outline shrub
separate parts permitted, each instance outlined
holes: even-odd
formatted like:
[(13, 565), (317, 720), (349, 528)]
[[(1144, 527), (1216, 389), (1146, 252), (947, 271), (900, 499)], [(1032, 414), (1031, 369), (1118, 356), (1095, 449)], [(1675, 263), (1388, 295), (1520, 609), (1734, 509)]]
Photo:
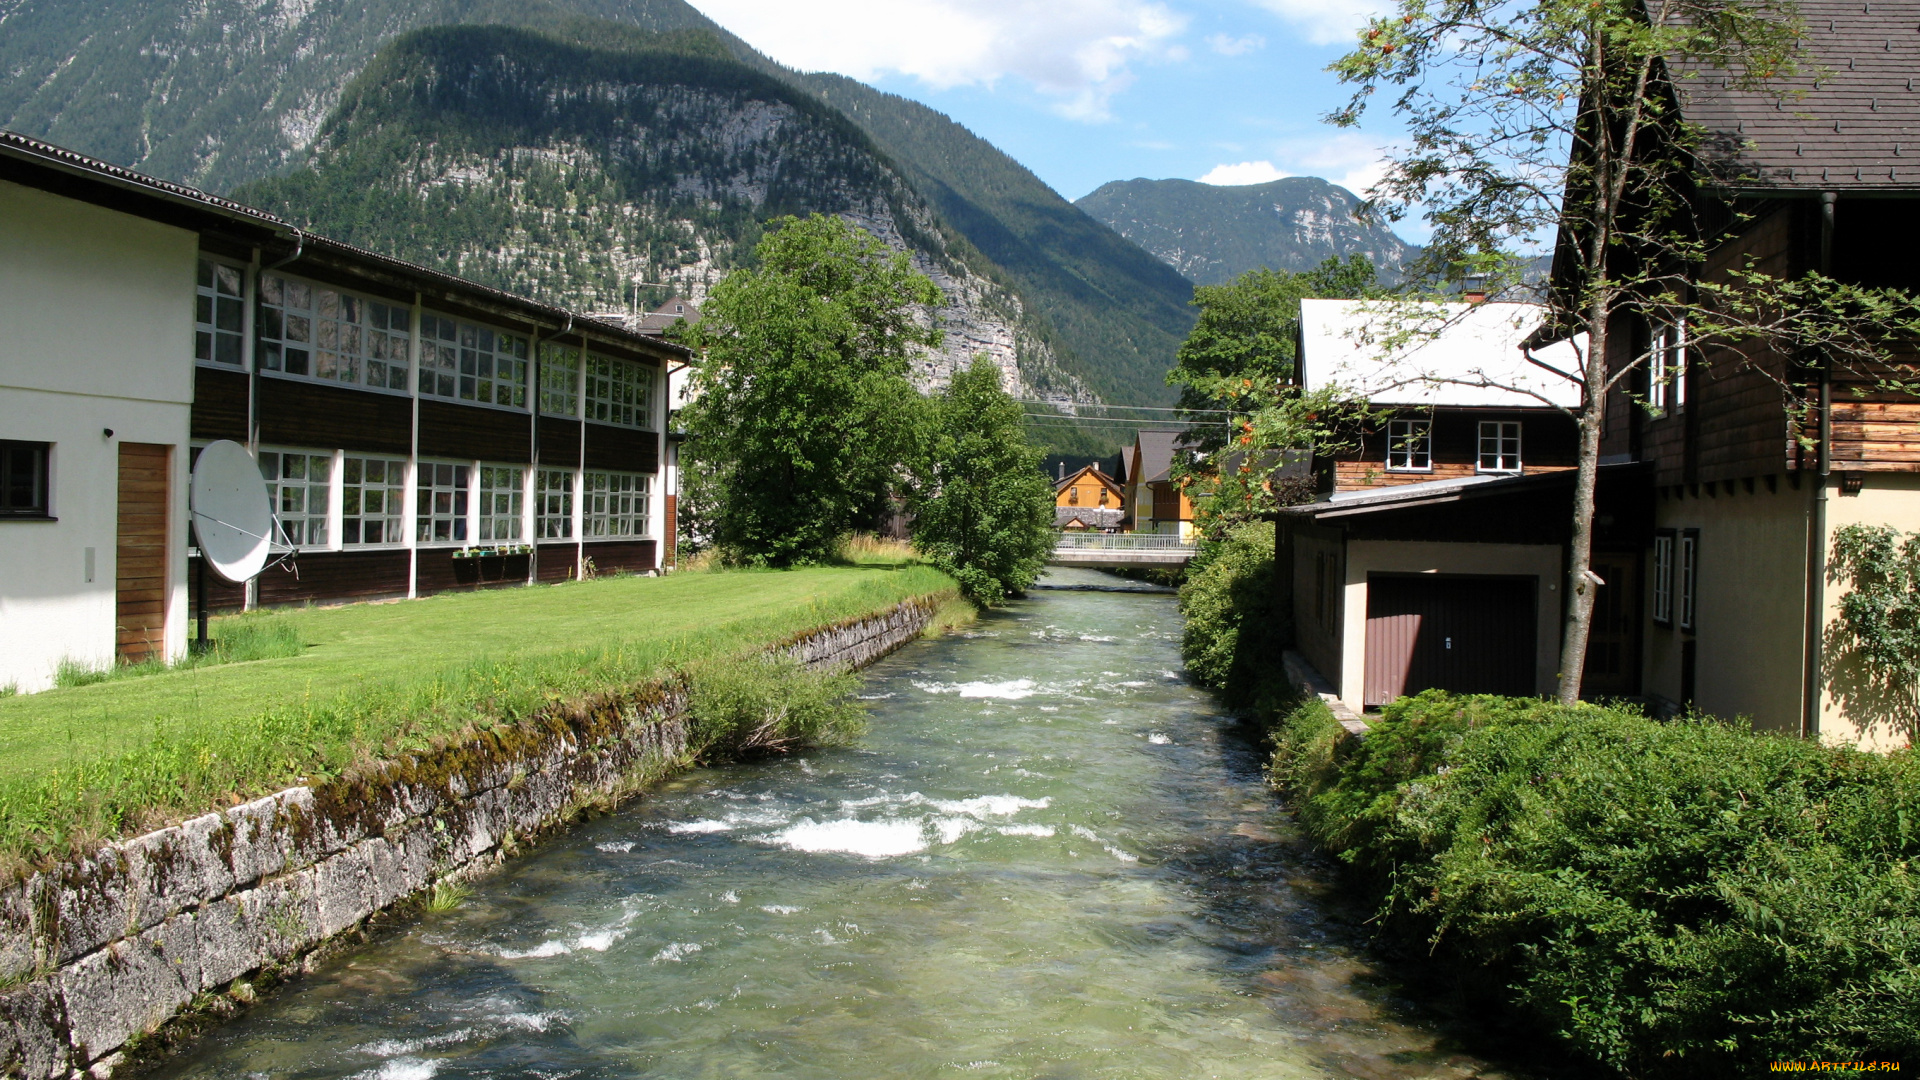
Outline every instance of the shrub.
[(1626, 710), (1487, 697), (1455, 697), (1432, 691), (1390, 706), (1366, 739), (1323, 750), (1324, 725), (1300, 715), (1279, 729), (1280, 759), (1310, 833), (1362, 870), (1381, 896), (1380, 915), (1389, 930), (1421, 942), (1475, 990), (1502, 995), (1585, 1056), (1630, 1075), (1729, 1074), (1782, 1060), (1920, 1057), (1920, 764), (1910, 751), (1882, 757), (1695, 718), (1662, 724)]
[(1236, 525), (1223, 540), (1203, 544), (1188, 568), (1186, 584), (1180, 589), (1180, 607), (1185, 619), (1182, 635), (1182, 655), (1189, 673), (1200, 683), (1223, 692), (1230, 705), (1243, 706), (1252, 699), (1261, 681), (1278, 668), (1277, 638), (1274, 567), (1274, 526), (1267, 521)]
[(804, 745), (833, 745), (851, 741), (866, 731), (865, 708), (853, 695), (860, 682), (852, 673), (822, 673), (809, 670), (791, 657), (763, 657), (743, 661), (715, 662), (689, 672), (689, 752), (698, 760), (710, 763), (758, 753), (785, 752)]

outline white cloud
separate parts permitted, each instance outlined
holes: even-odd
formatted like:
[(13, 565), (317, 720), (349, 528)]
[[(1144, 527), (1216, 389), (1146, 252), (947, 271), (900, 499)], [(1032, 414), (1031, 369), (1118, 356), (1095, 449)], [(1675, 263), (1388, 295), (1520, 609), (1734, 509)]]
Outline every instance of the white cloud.
[(1187, 19), (1154, 0), (808, 0), (691, 0), (696, 8), (783, 64), (806, 71), (831, 71), (869, 81), (889, 72), (909, 76), (938, 89), (993, 84), (1006, 77), (1020, 78), (1054, 101), (1054, 110), (1070, 118), (1089, 121), (1109, 120), (1108, 102), (1133, 82), (1127, 66), (1133, 62), (1183, 58), (1186, 53), (1171, 41), (1185, 29)]
[(1222, 32), (1207, 37), (1206, 41), (1213, 51), (1223, 56), (1239, 56), (1263, 48), (1266, 44), (1266, 39), (1260, 34), (1250, 34), (1239, 37), (1232, 37)]
[(1270, 161), (1261, 160), (1218, 165), (1204, 175), (1198, 178), (1198, 182), (1215, 185), (1238, 186), (1264, 183), (1289, 177), (1294, 174), (1280, 170)]
[(1352, 131), (1342, 131), (1312, 142), (1291, 144), (1279, 155), (1284, 162), (1303, 173), (1318, 176), (1364, 197), (1369, 189), (1385, 176), (1392, 147), (1382, 147), (1371, 139)]
[(1386, 0), (1253, 0), (1256, 4), (1299, 26), (1310, 43), (1318, 45), (1351, 44), (1368, 19), (1389, 13), (1394, 6)]

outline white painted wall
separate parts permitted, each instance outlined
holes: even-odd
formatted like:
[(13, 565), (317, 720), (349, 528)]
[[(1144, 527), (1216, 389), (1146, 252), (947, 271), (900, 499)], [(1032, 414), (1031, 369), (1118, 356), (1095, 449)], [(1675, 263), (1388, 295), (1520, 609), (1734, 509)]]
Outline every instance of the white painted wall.
[(1356, 712), (1364, 710), (1368, 573), (1424, 573), (1469, 575), (1532, 576), (1537, 578), (1536, 694), (1551, 695), (1557, 687), (1561, 625), (1560, 598), (1556, 587), (1561, 579), (1561, 548), (1557, 545), (1530, 545), (1356, 540), (1347, 543), (1341, 662), (1338, 683), (1341, 700)]
[[(55, 522), (0, 520), (0, 683), (28, 691), (46, 688), (63, 658), (98, 667), (113, 662), (116, 506), (119, 442), (161, 443), (175, 446), (166, 647), (170, 658), (185, 653), (188, 617), (185, 535), (189, 415), (192, 391), (194, 274), (199, 240), (194, 233), (0, 181), (0, 438), (51, 442), (51, 509)], [(85, 552), (94, 549), (94, 580), (84, 580)]]

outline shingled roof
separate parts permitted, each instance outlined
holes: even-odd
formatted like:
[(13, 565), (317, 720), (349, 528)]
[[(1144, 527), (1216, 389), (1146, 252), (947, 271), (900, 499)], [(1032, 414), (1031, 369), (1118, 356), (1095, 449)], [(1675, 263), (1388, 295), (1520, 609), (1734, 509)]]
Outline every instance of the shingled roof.
[(1802, 0), (1795, 6), (1806, 24), (1800, 75), (1756, 90), (1734, 89), (1723, 75), (1705, 71), (1678, 79), (1684, 116), (1708, 131), (1705, 165), (1721, 185), (1738, 191), (1885, 191), (1920, 189), (1920, 97), (1914, 82), (1920, 75), (1920, 0)]

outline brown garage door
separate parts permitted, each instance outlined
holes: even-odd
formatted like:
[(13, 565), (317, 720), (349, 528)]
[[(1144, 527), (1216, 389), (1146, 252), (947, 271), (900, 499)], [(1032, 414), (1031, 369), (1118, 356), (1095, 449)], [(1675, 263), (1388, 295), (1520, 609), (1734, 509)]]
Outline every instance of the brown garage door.
[(164, 627), (167, 584), (167, 549), (171, 446), (156, 444), (120, 443), (119, 451), (116, 569), (116, 654), (123, 663), (138, 663), (164, 653)]
[(1372, 707), (1431, 687), (1463, 693), (1534, 694), (1536, 635), (1535, 579), (1531, 577), (1473, 577), (1373, 574), (1368, 577), (1365, 704)]

